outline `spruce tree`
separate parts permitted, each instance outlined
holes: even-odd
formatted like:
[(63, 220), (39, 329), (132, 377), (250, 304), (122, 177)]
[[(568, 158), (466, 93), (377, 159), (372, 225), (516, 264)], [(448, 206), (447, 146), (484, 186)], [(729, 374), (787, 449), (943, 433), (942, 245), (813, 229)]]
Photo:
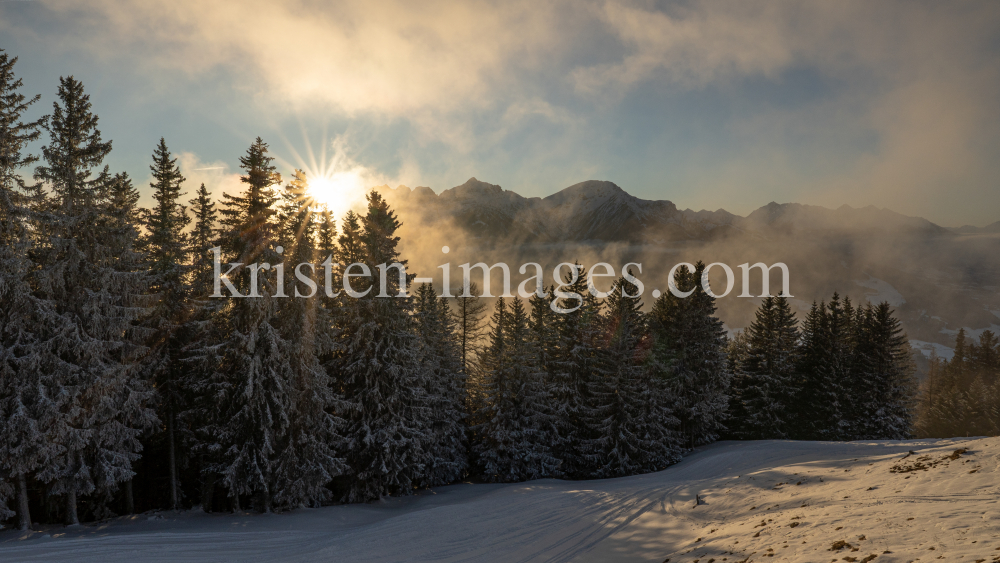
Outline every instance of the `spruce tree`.
[(918, 406), (918, 420), (916, 427), (918, 437), (946, 438), (973, 435), (1000, 435), (1000, 367), (990, 360), (1000, 356), (1000, 347), (991, 331), (983, 331), (978, 343), (968, 340), (964, 329), (960, 329), (956, 337), (954, 357), (947, 361), (932, 357), (930, 371), (922, 389), (922, 396)]
[(852, 404), (856, 406), (850, 427), (851, 439), (903, 439), (911, 437), (913, 421), (912, 413), (915, 384), (909, 343), (888, 303), (883, 302), (878, 305), (859, 308), (857, 333), (851, 377), (853, 391)]
[(465, 373), (474, 375), (476, 371), (475, 362), (482, 350), (481, 341), (484, 335), (486, 316), (486, 306), (479, 294), (478, 285), (474, 282), (470, 282), (468, 296), (463, 289), (456, 299), (455, 315), (459, 340), (462, 368)]
[(181, 331), (184, 335), (184, 347), (182, 351), (182, 362), (188, 376), (184, 379), (184, 394), (187, 400), (186, 408), (177, 417), (177, 426), (188, 429), (187, 437), (190, 441), (190, 453), (197, 456), (197, 469), (201, 475), (200, 503), (203, 511), (212, 511), (216, 474), (211, 468), (218, 462), (218, 451), (210, 451), (209, 446), (215, 442), (204, 435), (204, 429), (209, 428), (217, 407), (212, 390), (212, 377), (220, 360), (217, 345), (223, 340), (214, 322), (226, 300), (208, 298), (213, 293), (214, 275), (211, 248), (215, 246), (218, 235), (217, 227), (218, 215), (214, 201), (203, 182), (190, 203), (194, 224), (186, 239), (187, 243), (185, 250), (191, 261), (188, 273), (188, 285), (189, 317)]
[(586, 272), (582, 265), (574, 264), (577, 274), (575, 283), (571, 273), (567, 272), (564, 277), (566, 287), (562, 290), (565, 295), (577, 295), (556, 299), (555, 305), (566, 313), (557, 313), (554, 325), (554, 341), (548, 388), (552, 413), (556, 420), (557, 430), (552, 452), (560, 461), (560, 473), (571, 478), (589, 478), (596, 467), (594, 455), (598, 446), (595, 442), (595, 415), (591, 399), (591, 389), (596, 373), (598, 340), (601, 327), (601, 303), (589, 293)]
[(15, 77), (13, 68), (17, 61), (0, 50), (0, 304), (0, 389), (0, 472), (0, 523), (14, 514), (4, 501), (16, 491), (17, 501), (15, 506), (21, 530), (27, 530), (31, 524), (28, 500), (27, 481), (49, 464), (58, 451), (58, 446), (47, 435), (47, 425), (57, 416), (56, 405), (44, 392), (48, 378), (37, 367), (40, 340), (45, 338), (44, 325), (61, 324), (48, 303), (35, 298), (28, 278), (36, 266), (32, 259), (30, 229), (32, 219), (27, 196), (37, 190), (37, 186), (27, 186), (18, 171), (37, 161), (37, 157), (24, 152), (28, 144), (38, 139), (43, 120), (23, 123), (23, 114), (39, 99), (37, 95), (29, 99), (19, 92), (23, 82)]
[(437, 296), (431, 284), (423, 284), (417, 289), (415, 306), (417, 331), (420, 336), (422, 351), (421, 360), (429, 377), (425, 390), (433, 418), (431, 431), (434, 436), (425, 450), (426, 455), (423, 481), (429, 486), (453, 483), (468, 472), (468, 450), (466, 441), (465, 418), (466, 378), (461, 366), (460, 343), (455, 321), (446, 300)]
[(483, 354), (483, 400), (479, 417), (482, 422), (474, 429), (477, 440), (475, 447), (476, 458), (483, 478), (491, 482), (516, 482), (552, 476), (558, 468), (558, 460), (551, 455), (550, 446), (553, 437), (554, 421), (546, 405), (547, 396), (544, 374), (539, 367), (535, 350), (530, 341), (529, 318), (522, 301), (514, 297), (508, 310), (504, 297), (497, 301), (492, 319), (489, 343)]
[(399, 220), (378, 192), (372, 191), (367, 195), (368, 209), (358, 230), (351, 214), (347, 215), (339, 245), (345, 263), (359, 262), (367, 266), (372, 276), (351, 278), (354, 290), (362, 297), (345, 299), (341, 316), (345, 347), (334, 368), (351, 408), (345, 415), (347, 422), (345, 434), (350, 443), (346, 458), (353, 476), (344, 498), (350, 502), (371, 501), (390, 494), (410, 494), (421, 478), (428, 444), (433, 438), (430, 428), (430, 411), (425, 391), (428, 377), (425, 367), (413, 360), (420, 357), (420, 343), (414, 327), (411, 298), (397, 297), (401, 289), (395, 267), (386, 271), (386, 297), (379, 297), (379, 265), (387, 267), (394, 263), (405, 264), (397, 251)]
[(276, 252), (275, 204), (278, 198), (273, 188), (280, 180), (268, 152), (268, 146), (258, 137), (239, 161), (245, 174), (240, 179), (247, 187), (241, 195), (223, 194), (221, 245), (228, 262), (244, 264), (231, 275), (232, 283), (245, 298), (226, 298), (213, 321), (220, 334), (218, 358), (209, 353), (206, 358), (214, 368), (207, 393), (215, 403), (214, 415), (200, 433), (210, 441), (208, 449), (217, 455), (206, 471), (220, 475), (235, 510), (241, 510), (241, 497), (249, 496), (257, 510), (266, 512), (272, 509), (276, 487), (276, 468), (280, 460), (279, 446), (289, 433), (292, 395), (289, 382), (295, 378), (290, 347), (277, 328), (276, 277), (268, 272), (283, 259)]
[(159, 416), (166, 426), (165, 432), (170, 509), (180, 509), (181, 493), (178, 477), (179, 450), (182, 434), (186, 436), (178, 424), (178, 419), (188, 407), (187, 389), (191, 386), (184, 381), (188, 372), (182, 361), (182, 352), (185, 344), (182, 330), (190, 315), (189, 288), (187, 276), (189, 270), (185, 229), (190, 221), (185, 208), (179, 201), (182, 196), (181, 185), (185, 181), (162, 136), (152, 155), (153, 162), (150, 166), (153, 178), (151, 184), (155, 205), (147, 216), (146, 227), (148, 234), (145, 241), (152, 294), (156, 300), (153, 312), (145, 323), (152, 334), (146, 365), (147, 376), (154, 382), (159, 396)]
[(692, 447), (714, 441), (723, 429), (729, 400), (728, 395), (731, 379), (725, 354), (726, 338), (722, 323), (715, 315), (715, 299), (704, 291), (700, 282), (705, 265), (699, 261), (694, 272), (678, 268), (674, 282), (679, 291), (693, 291), (687, 298), (679, 298), (671, 292), (664, 293), (654, 304), (651, 316), (654, 358), (666, 370), (660, 374), (673, 398), (673, 413), (679, 419), (686, 446)]
[(557, 315), (552, 308), (554, 286), (551, 286), (543, 297), (533, 294), (529, 299), (531, 314), (529, 321), (529, 341), (534, 349), (533, 353), (537, 359), (539, 369), (549, 378), (552, 371), (552, 362), (555, 352), (555, 331)]
[(46, 183), (54, 196), (39, 202), (37, 255), (40, 266), (33, 277), (37, 295), (53, 304), (53, 309), (72, 324), (74, 330), (63, 330), (46, 343), (53, 393), (65, 397), (52, 431), (63, 451), (38, 478), (50, 483), (52, 493), (65, 495), (67, 523), (78, 524), (77, 496), (95, 491), (107, 493), (132, 477), (131, 463), (139, 457), (139, 434), (156, 421), (155, 414), (145, 406), (152, 392), (135, 370), (143, 348), (135, 340), (134, 322), (146, 312), (139, 297), (146, 291), (143, 272), (134, 270), (133, 260), (122, 260), (121, 250), (132, 253), (127, 244), (128, 233), (115, 228), (117, 221), (109, 203), (113, 179), (105, 168), (95, 176), (112, 144), (103, 141), (82, 83), (71, 77), (60, 79), (59, 99), (46, 126), (51, 142), (42, 148), (45, 164), (36, 168), (35, 178)]
[(210, 250), (216, 239), (216, 225), (218, 217), (214, 202), (204, 183), (202, 183), (194, 199), (189, 200), (195, 223), (187, 238), (188, 246), (185, 251), (191, 258), (192, 279), (191, 279), (192, 295), (194, 299), (202, 298), (211, 292), (213, 280), (213, 265)]
[[(328, 327), (330, 320), (319, 293), (314, 293), (304, 284), (299, 284), (294, 272), (295, 265), (316, 262), (319, 255), (316, 246), (318, 225), (313, 218), (314, 202), (308, 195), (307, 180), (303, 172), (297, 171), (283, 192), (278, 217), (284, 263), (284, 291), (289, 297), (283, 299), (277, 315), (277, 326), (288, 346), (293, 377), (289, 382), (290, 404), (288, 435), (276, 446), (279, 461), (275, 470), (274, 503), (277, 508), (318, 505), (333, 498), (327, 486), (333, 479), (346, 471), (346, 466), (338, 451), (345, 444), (339, 432), (344, 420), (331, 413), (344, 409), (343, 401), (338, 397), (320, 360), (331, 344)], [(318, 276), (311, 271), (308, 276), (315, 284)]]
[(623, 277), (617, 280), (607, 300), (607, 312), (598, 368), (598, 378), (594, 381), (592, 392), (596, 418), (597, 446), (594, 475), (599, 478), (625, 476), (660, 470), (680, 459), (677, 436), (673, 428), (679, 422), (671, 416), (669, 406), (665, 404), (665, 390), (661, 380), (656, 377), (649, 361), (649, 339), (647, 321), (641, 310), (642, 303), (635, 286)]
[(968, 355), (969, 357), (969, 368), (974, 371), (981, 374), (986, 373), (994, 373), (1000, 370), (1000, 344), (996, 335), (990, 330), (984, 330), (980, 335), (978, 344), (970, 347)]
[(849, 423), (850, 395), (848, 384), (853, 347), (852, 325), (853, 321), (849, 300), (846, 304), (841, 302), (839, 295), (835, 293), (830, 303), (814, 303), (803, 324), (801, 335), (801, 344), (797, 374), (795, 409), (796, 430), (792, 438), (814, 440), (843, 440), (849, 436)]
[(746, 348), (739, 366), (739, 376), (734, 379), (732, 393), (733, 397), (738, 397), (738, 405), (731, 397), (730, 430), (738, 439), (780, 439), (788, 437), (794, 430), (795, 422), (792, 418), (794, 391), (799, 339), (796, 319), (785, 297), (765, 297), (756, 313), (755, 319), (745, 332)]
[(746, 330), (736, 331), (733, 337), (728, 340), (725, 350), (728, 369), (731, 375), (731, 381), (727, 416), (726, 431), (723, 436), (727, 439), (739, 439), (742, 428), (742, 421), (747, 418), (747, 412), (743, 405), (742, 391), (747, 385), (747, 373), (743, 370), (750, 352)]

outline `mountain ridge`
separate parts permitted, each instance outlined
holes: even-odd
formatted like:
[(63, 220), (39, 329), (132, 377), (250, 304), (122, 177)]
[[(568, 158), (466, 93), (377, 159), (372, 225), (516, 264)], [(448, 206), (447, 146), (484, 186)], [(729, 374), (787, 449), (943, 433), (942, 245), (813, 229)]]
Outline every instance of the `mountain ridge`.
[(652, 243), (685, 240), (713, 240), (735, 233), (751, 234), (762, 237), (800, 233), (824, 233), (863, 232), (882, 235), (923, 236), (947, 236), (975, 233), (1000, 233), (1000, 221), (983, 228), (967, 227), (952, 229), (943, 227), (921, 217), (914, 217), (871, 205), (857, 208), (845, 204), (835, 209), (809, 204), (771, 202), (743, 216), (724, 210), (681, 210), (670, 200), (646, 200), (632, 195), (612, 181), (590, 180), (574, 184), (546, 197), (525, 197), (513, 191), (472, 177), (464, 183), (437, 193), (424, 185), (413, 189), (401, 185), (395, 188), (384, 185), (374, 187), (392, 203), (404, 207), (420, 207), (419, 212), (427, 218), (448, 216), (475, 237), (487, 239), (511, 238), (515, 240), (534, 239), (541, 242), (589, 241)]

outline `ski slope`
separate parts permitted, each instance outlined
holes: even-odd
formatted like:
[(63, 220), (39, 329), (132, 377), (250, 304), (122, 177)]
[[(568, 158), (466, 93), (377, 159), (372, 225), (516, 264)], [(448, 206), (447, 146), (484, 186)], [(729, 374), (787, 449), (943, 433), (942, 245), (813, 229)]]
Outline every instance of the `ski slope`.
[(75, 528), (58, 527), (25, 535), (15, 531), (0, 532), (0, 561), (142, 562), (225, 561), (273, 562), (278, 561), (490, 561), (669, 562), (810, 561), (1000, 561), (1000, 438), (892, 442), (840, 443), (767, 441), (719, 443), (703, 448), (663, 472), (619, 479), (572, 482), (549, 480), (507, 485), (460, 484), (375, 504), (306, 509), (284, 514), (205, 514), (198, 511), (148, 513)]

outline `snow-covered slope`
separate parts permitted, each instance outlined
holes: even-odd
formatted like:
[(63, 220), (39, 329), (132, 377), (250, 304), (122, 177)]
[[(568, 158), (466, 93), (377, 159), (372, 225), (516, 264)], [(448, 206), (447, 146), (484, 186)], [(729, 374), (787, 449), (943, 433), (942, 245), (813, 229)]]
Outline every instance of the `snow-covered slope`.
[(0, 532), (0, 561), (146, 562), (151, 561), (580, 561), (721, 562), (756, 561), (996, 561), (1000, 555), (1000, 438), (973, 440), (847, 443), (785, 442), (724, 442), (707, 447), (661, 473), (611, 480), (570, 482), (548, 480), (510, 485), (454, 485), (408, 498), (393, 498), (379, 504), (340, 506), (275, 515), (208, 515), (197, 512), (147, 514), (74, 529), (57, 528), (25, 537), (16, 532)]

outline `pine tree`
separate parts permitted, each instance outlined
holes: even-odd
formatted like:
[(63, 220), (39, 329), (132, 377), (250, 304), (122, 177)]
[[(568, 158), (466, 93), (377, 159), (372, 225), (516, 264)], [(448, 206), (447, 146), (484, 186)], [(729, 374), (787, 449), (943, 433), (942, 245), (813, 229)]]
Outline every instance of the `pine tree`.
[(43, 392), (47, 379), (37, 366), (39, 340), (45, 337), (40, 327), (53, 322), (55, 316), (47, 303), (34, 298), (28, 278), (35, 265), (31, 259), (30, 225), (32, 218), (26, 197), (38, 187), (27, 186), (18, 170), (37, 161), (37, 157), (23, 152), (29, 143), (38, 139), (43, 120), (23, 123), (22, 116), (41, 96), (27, 98), (19, 92), (23, 82), (15, 77), (13, 68), (17, 61), (0, 50), (0, 304), (0, 388), (0, 470), (0, 523), (14, 514), (4, 502), (16, 489), (17, 502), (15, 507), (20, 520), (19, 528), (26, 531), (31, 525), (28, 501), (27, 480), (44, 468), (58, 452), (57, 446), (46, 435), (46, 424), (56, 416), (55, 405)]
[(334, 369), (352, 407), (345, 415), (347, 422), (345, 434), (349, 441), (347, 460), (353, 476), (344, 500), (355, 502), (374, 500), (389, 494), (410, 494), (422, 475), (427, 445), (432, 438), (426, 394), (427, 376), (425, 368), (413, 360), (420, 357), (420, 345), (411, 314), (412, 304), (410, 298), (396, 297), (401, 288), (394, 268), (386, 271), (386, 297), (379, 298), (378, 265), (404, 264), (397, 251), (399, 222), (395, 214), (377, 191), (368, 193), (368, 212), (361, 220), (360, 233), (351, 214), (347, 215), (339, 245), (345, 263), (359, 262), (367, 265), (372, 277), (351, 279), (354, 290), (365, 295), (345, 300), (342, 313), (345, 348)]
[(939, 359), (932, 355), (929, 374), (922, 388), (918, 409), (917, 436), (943, 438), (973, 435), (1000, 435), (1000, 368), (990, 359), (1000, 357), (1000, 347), (991, 331), (983, 331), (978, 343), (968, 341), (964, 329), (960, 329), (956, 337), (954, 357), (947, 361)]
[(227, 298), (213, 321), (220, 334), (217, 359), (211, 352), (205, 358), (215, 367), (207, 393), (215, 402), (214, 416), (199, 433), (210, 441), (208, 449), (217, 455), (206, 471), (220, 475), (235, 510), (241, 510), (241, 496), (250, 495), (257, 510), (269, 512), (273, 505), (280, 445), (289, 433), (292, 394), (289, 383), (295, 376), (291, 361), (291, 348), (276, 326), (277, 318), (276, 278), (266, 272), (282, 260), (276, 251), (275, 205), (277, 198), (273, 188), (280, 181), (265, 143), (258, 137), (240, 160), (246, 191), (237, 196), (223, 194), (221, 245), (230, 262), (244, 264), (232, 276), (232, 283), (245, 298)]
[(888, 303), (884, 302), (878, 305), (859, 308), (854, 355), (851, 373), (851, 382), (853, 391), (852, 404), (856, 406), (850, 425), (851, 439), (903, 439), (911, 437), (913, 420), (912, 412), (915, 384), (909, 343)]
[(102, 141), (91, 105), (81, 83), (70, 77), (60, 79), (59, 99), (45, 128), (51, 140), (42, 150), (46, 164), (35, 169), (35, 178), (49, 185), (55, 198), (39, 201), (40, 214), (36, 233), (40, 239), (37, 251), (40, 268), (33, 278), (38, 295), (53, 304), (53, 308), (74, 326), (47, 341), (49, 368), (53, 383), (52, 392), (65, 397), (51, 432), (64, 451), (38, 478), (51, 484), (51, 493), (65, 494), (67, 523), (78, 524), (77, 497), (94, 491), (108, 493), (133, 475), (131, 463), (139, 457), (139, 434), (156, 421), (155, 414), (145, 406), (152, 392), (135, 371), (142, 349), (135, 341), (134, 322), (146, 312), (138, 299), (145, 291), (143, 273), (133, 270), (133, 260), (122, 260), (117, 251), (127, 244), (127, 234), (113, 227), (119, 222), (109, 204), (112, 181), (106, 167), (94, 177), (93, 173), (111, 149), (111, 143)]
[(796, 389), (795, 410), (796, 430), (792, 438), (814, 440), (843, 440), (849, 435), (848, 427), (850, 394), (847, 385), (853, 349), (853, 315), (849, 300), (842, 305), (839, 295), (835, 293), (830, 303), (814, 303), (803, 324)]
[(468, 472), (468, 450), (466, 442), (465, 417), (466, 378), (461, 365), (459, 340), (454, 319), (446, 300), (437, 296), (431, 284), (421, 284), (416, 295), (416, 324), (422, 347), (421, 360), (429, 376), (425, 390), (433, 416), (432, 429), (433, 438), (425, 449), (426, 453), (424, 483), (429, 486), (453, 483)]
[(210, 250), (216, 238), (216, 224), (218, 219), (214, 201), (203, 182), (193, 199), (189, 200), (195, 223), (193, 228), (188, 235), (186, 252), (191, 258), (192, 279), (191, 283), (194, 299), (208, 294), (213, 282), (213, 267)]
[(491, 322), (489, 342), (483, 353), (483, 399), (478, 419), (482, 421), (474, 430), (477, 440), (475, 446), (476, 460), (484, 479), (491, 482), (515, 482), (552, 476), (558, 466), (558, 461), (551, 454), (549, 445), (553, 439), (554, 421), (546, 406), (546, 394), (544, 374), (540, 369), (529, 338), (529, 319), (522, 302), (514, 297), (509, 310), (503, 297), (496, 302)]
[[(799, 335), (795, 318), (785, 297), (766, 297), (758, 309), (754, 320), (745, 332), (746, 346), (739, 368), (739, 376), (733, 380), (729, 429), (739, 439), (780, 439), (788, 437), (795, 430), (792, 415)], [(734, 405), (734, 397), (738, 397), (738, 404)]]
[[(289, 383), (291, 402), (288, 435), (276, 447), (278, 462), (275, 472), (274, 503), (277, 507), (317, 506), (333, 497), (327, 486), (334, 478), (346, 472), (346, 464), (337, 452), (345, 445), (339, 431), (344, 421), (330, 412), (343, 411), (345, 404), (335, 393), (329, 376), (319, 360), (331, 344), (327, 326), (330, 319), (318, 293), (306, 298), (311, 292), (307, 287), (297, 287), (293, 266), (285, 269), (284, 289), (287, 296), (303, 295), (283, 300), (277, 316), (277, 327), (288, 344), (293, 378)], [(278, 216), (285, 264), (315, 263), (319, 253), (316, 248), (317, 225), (313, 218), (314, 203), (308, 195), (307, 181), (304, 172), (297, 171), (284, 190)], [(315, 272), (310, 279), (316, 282)]]
[(184, 381), (187, 371), (182, 361), (185, 335), (182, 330), (190, 315), (186, 235), (185, 229), (190, 221), (185, 207), (178, 202), (182, 196), (181, 185), (185, 181), (162, 136), (152, 156), (153, 162), (150, 168), (154, 180), (149, 185), (153, 190), (154, 207), (148, 215), (146, 223), (148, 234), (145, 241), (152, 291), (156, 304), (146, 324), (152, 335), (146, 366), (146, 374), (155, 384), (159, 397), (160, 419), (166, 423), (167, 468), (169, 479), (169, 496), (170, 508), (176, 510), (180, 508), (181, 493), (178, 478), (178, 452), (181, 435), (187, 435), (178, 424), (178, 418), (188, 406), (186, 391), (189, 385)]
[(186, 437), (189, 442), (189, 453), (196, 456), (196, 467), (201, 476), (200, 505), (205, 512), (212, 511), (216, 474), (210, 469), (218, 462), (217, 451), (210, 451), (209, 446), (215, 441), (203, 435), (204, 429), (209, 428), (216, 407), (212, 377), (220, 360), (218, 345), (223, 339), (213, 321), (220, 316), (219, 309), (226, 304), (224, 300), (208, 298), (214, 288), (212, 254), (209, 249), (216, 245), (218, 212), (205, 184), (201, 184), (193, 199), (188, 200), (195, 224), (187, 235), (185, 252), (191, 261), (188, 271), (188, 320), (181, 329), (184, 339), (181, 361), (185, 372), (183, 393), (187, 401), (184, 410), (176, 415), (176, 427), (187, 429)]
[(991, 330), (984, 330), (980, 335), (978, 344), (969, 347), (968, 358), (969, 356), (969, 368), (978, 373), (994, 373), (1000, 370), (1000, 344), (996, 335)]
[(468, 296), (463, 292), (456, 298), (457, 304), (455, 313), (459, 339), (461, 360), (463, 371), (468, 374), (476, 372), (475, 360), (481, 351), (480, 340), (483, 337), (486, 305), (481, 301), (478, 285), (474, 282), (470, 282)]
[(546, 378), (551, 377), (552, 368), (551, 364), (555, 353), (555, 331), (557, 315), (552, 308), (552, 301), (554, 293), (554, 286), (551, 286), (543, 298), (534, 293), (528, 300), (531, 307), (531, 316), (529, 320), (529, 341), (534, 349), (533, 353), (537, 359), (539, 369), (545, 374)]
[(669, 292), (664, 293), (654, 304), (651, 316), (654, 356), (659, 365), (666, 366), (665, 372), (660, 374), (674, 398), (673, 413), (680, 420), (682, 433), (689, 448), (715, 440), (723, 429), (729, 400), (728, 395), (731, 379), (725, 354), (726, 338), (722, 323), (715, 315), (715, 299), (704, 291), (700, 282), (705, 265), (699, 261), (693, 273), (681, 268), (676, 273), (674, 282), (679, 291), (694, 291), (687, 298), (680, 298)]
[(623, 277), (615, 283), (607, 300), (608, 310), (605, 320), (605, 329), (598, 367), (599, 376), (593, 385), (598, 449), (595, 456), (594, 476), (599, 478), (625, 476), (660, 470), (680, 459), (677, 436), (673, 429), (678, 421), (671, 416), (662, 382), (655, 375), (648, 360), (649, 344), (647, 321), (641, 310), (642, 303), (635, 286)]
[[(110, 179), (105, 210), (103, 243), (107, 246), (114, 270), (120, 275), (126, 275), (135, 279), (137, 288), (141, 287), (142, 295), (136, 294), (128, 296), (123, 301), (136, 310), (142, 310), (144, 317), (139, 326), (131, 326), (126, 336), (126, 342), (135, 343), (128, 361), (130, 374), (122, 384), (126, 387), (139, 386), (132, 391), (141, 395), (150, 393), (148, 376), (144, 373), (144, 364), (148, 365), (148, 352), (138, 344), (148, 344), (154, 335), (149, 322), (154, 314), (155, 296), (151, 289), (152, 279), (148, 273), (147, 250), (140, 233), (143, 218), (149, 211), (138, 207), (139, 194), (126, 173), (117, 173)], [(125, 402), (119, 416), (129, 425), (138, 428), (148, 429), (156, 425), (157, 421), (147, 410), (137, 408), (135, 403)], [(124, 491), (126, 513), (134, 513), (134, 503), (132, 479), (128, 478), (121, 485)], [(110, 501), (110, 491), (105, 490), (102, 502)], [(109, 513), (105, 506), (100, 511)]]
[(552, 412), (557, 422), (557, 431), (552, 453), (560, 460), (560, 473), (571, 478), (589, 478), (595, 469), (594, 456), (599, 446), (595, 443), (594, 415), (590, 393), (594, 379), (597, 359), (597, 347), (601, 324), (601, 303), (588, 291), (587, 276), (583, 266), (576, 263), (577, 279), (571, 283), (573, 275), (566, 272), (564, 294), (578, 297), (560, 297), (555, 303), (558, 308), (568, 312), (557, 314), (554, 326), (554, 342), (548, 387)]

